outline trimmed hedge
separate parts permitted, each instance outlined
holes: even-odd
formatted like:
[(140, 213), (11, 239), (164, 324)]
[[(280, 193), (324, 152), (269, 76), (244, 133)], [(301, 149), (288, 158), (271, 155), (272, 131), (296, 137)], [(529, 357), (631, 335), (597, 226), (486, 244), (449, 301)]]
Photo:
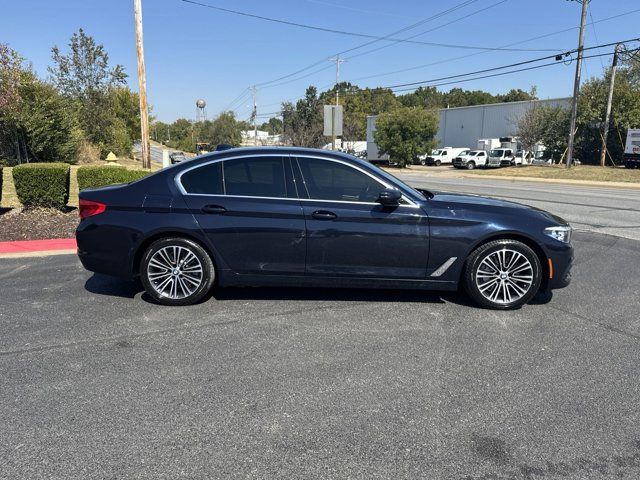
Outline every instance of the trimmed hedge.
[(100, 187), (114, 184), (127, 183), (140, 179), (150, 174), (150, 171), (140, 170), (129, 170), (123, 167), (113, 166), (88, 166), (78, 168), (77, 174), (78, 186), (80, 190)]
[(64, 209), (68, 199), (69, 177), (70, 168), (68, 164), (64, 163), (30, 163), (19, 165), (13, 168), (13, 178), (18, 198), (25, 207), (32, 207), (37, 206)]

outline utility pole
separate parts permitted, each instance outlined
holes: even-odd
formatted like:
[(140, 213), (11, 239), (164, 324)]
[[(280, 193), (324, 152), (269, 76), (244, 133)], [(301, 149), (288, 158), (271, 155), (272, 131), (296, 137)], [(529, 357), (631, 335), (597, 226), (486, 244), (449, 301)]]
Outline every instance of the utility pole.
[(607, 141), (609, 130), (610, 119), (614, 89), (618, 57), (621, 48), (621, 44), (617, 44), (614, 51), (610, 76), (610, 82), (607, 105), (604, 125), (602, 151), (601, 149), (600, 167), (604, 167), (606, 158), (607, 148)]
[(577, 117), (578, 100), (581, 80), (581, 72), (583, 56), (584, 42), (584, 34), (587, 16), (589, 0), (581, 0), (582, 8), (581, 21), (579, 33), (579, 42), (577, 54), (576, 70), (574, 84), (574, 89), (572, 101), (572, 107), (570, 128), (568, 145), (566, 163), (566, 168), (570, 168), (572, 163)]
[(253, 99), (253, 111), (252, 115), (254, 128), (254, 145), (256, 146), (258, 145), (257, 128), (257, 105), (256, 100), (257, 90), (255, 86), (252, 86), (251, 88)]
[(144, 59), (143, 38), (142, 11), (141, 0), (134, 0), (134, 10), (136, 37), (137, 62), (139, 89), (139, 96), (141, 123), (141, 134), (142, 168), (151, 168), (149, 130), (149, 121), (146, 88), (146, 77)]
[[(336, 82), (335, 80), (336, 96), (335, 104), (338, 108), (339, 104), (339, 86), (340, 64), (346, 60), (342, 59), (337, 55), (336, 57), (329, 59), (336, 64)], [(332, 110), (332, 150), (336, 150), (336, 118), (337, 108)]]

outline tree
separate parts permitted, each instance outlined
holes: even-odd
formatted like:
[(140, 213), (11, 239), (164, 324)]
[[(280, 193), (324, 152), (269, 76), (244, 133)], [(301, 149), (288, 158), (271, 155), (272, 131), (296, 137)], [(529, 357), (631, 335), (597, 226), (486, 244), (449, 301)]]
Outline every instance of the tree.
[[(610, 133), (607, 144), (608, 153), (615, 163), (622, 163), (624, 145), (627, 129), (640, 127), (640, 77), (637, 60), (632, 58), (622, 62), (616, 77), (612, 106)], [(578, 113), (577, 157), (584, 163), (593, 164), (598, 164), (600, 155), (602, 140), (601, 134), (603, 121), (605, 114), (609, 83), (611, 73), (609, 69), (602, 78), (592, 78), (585, 82), (581, 89)]]
[(316, 87), (311, 86), (306, 89), (305, 97), (297, 101), (295, 105), (289, 101), (282, 104), (283, 125), (284, 131), (289, 143), (296, 146), (313, 147), (320, 147), (324, 143), (323, 132), (323, 123), (321, 110), (322, 105), (318, 97)]
[(128, 89), (124, 86), (127, 75), (120, 64), (110, 68), (108, 55), (103, 45), (99, 44), (81, 29), (77, 33), (73, 34), (68, 45), (69, 53), (64, 55), (56, 45), (52, 49), (52, 58), (55, 65), (48, 67), (53, 83), (61, 93), (75, 103), (81, 127), (89, 141), (99, 147), (104, 156), (110, 149), (119, 154), (129, 154), (132, 146), (133, 126), (139, 113), (131, 111), (130, 107), (135, 94), (123, 92)]
[(268, 121), (263, 123), (259, 128), (266, 131), (271, 135), (278, 135), (282, 133), (283, 129), (283, 123), (281, 119), (275, 117), (271, 117)]
[(28, 68), (23, 65), (23, 60), (16, 52), (6, 45), (0, 45), (0, 156), (7, 164), (14, 164), (26, 161), (56, 161), (75, 162), (77, 150), (82, 137), (72, 103), (58, 93), (54, 87), (42, 81)]
[(389, 154), (392, 161), (397, 162), (399, 166), (404, 167), (412, 163), (417, 156), (433, 149), (436, 144), (435, 137), (437, 133), (439, 120), (437, 112), (419, 107), (399, 107), (387, 112), (381, 113), (378, 117), (376, 123), (376, 130), (374, 137), (379, 149), (382, 154)]
[(560, 107), (542, 106), (529, 109), (521, 118), (518, 123), (518, 134), (525, 150), (533, 150), (536, 144), (540, 144), (544, 145), (550, 158), (559, 161), (566, 149), (570, 120), (569, 112), (566, 108)]
[(211, 136), (207, 139), (212, 146), (216, 146), (222, 144), (228, 144), (235, 147), (239, 146), (242, 140), (240, 125), (238, 124), (232, 111), (226, 111), (228, 112), (223, 112), (212, 122), (211, 131)]

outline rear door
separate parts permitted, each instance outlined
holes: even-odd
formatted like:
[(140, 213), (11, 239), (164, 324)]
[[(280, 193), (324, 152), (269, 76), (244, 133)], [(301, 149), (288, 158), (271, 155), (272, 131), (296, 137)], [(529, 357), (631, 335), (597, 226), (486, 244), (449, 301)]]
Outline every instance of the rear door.
[(303, 273), (305, 268), (305, 223), (303, 211), (298, 199), (288, 156), (278, 155), (251, 155), (220, 160), (182, 172), (178, 180), (182, 187), (186, 203), (213, 247), (228, 267), (237, 273), (254, 274), (270, 274)]
[(380, 191), (389, 186), (380, 179), (367, 172), (348, 163), (330, 159), (299, 156), (298, 161), (299, 169), (293, 169), (300, 178), (297, 183), (306, 220), (307, 232), (307, 251), (306, 272), (310, 275), (370, 277), (375, 278), (425, 278), (428, 258), (429, 230), (427, 215), (416, 205), (404, 198), (401, 205), (394, 207), (386, 207), (376, 202)]

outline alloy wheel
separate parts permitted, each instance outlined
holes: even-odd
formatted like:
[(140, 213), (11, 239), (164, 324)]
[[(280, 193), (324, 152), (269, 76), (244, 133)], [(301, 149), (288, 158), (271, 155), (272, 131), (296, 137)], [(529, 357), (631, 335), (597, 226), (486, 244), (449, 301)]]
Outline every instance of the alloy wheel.
[(504, 248), (492, 252), (485, 256), (479, 264), (475, 274), (475, 282), (479, 292), (483, 297), (491, 302), (503, 305), (511, 304), (523, 298), (530, 290), (534, 282), (534, 269), (532, 264), (526, 256), (513, 249)]
[(197, 256), (188, 248), (177, 245), (171, 245), (158, 249), (150, 258), (147, 265), (147, 277), (151, 286), (159, 296), (175, 300), (183, 299), (191, 296), (199, 289), (202, 284), (204, 277), (203, 265)]

